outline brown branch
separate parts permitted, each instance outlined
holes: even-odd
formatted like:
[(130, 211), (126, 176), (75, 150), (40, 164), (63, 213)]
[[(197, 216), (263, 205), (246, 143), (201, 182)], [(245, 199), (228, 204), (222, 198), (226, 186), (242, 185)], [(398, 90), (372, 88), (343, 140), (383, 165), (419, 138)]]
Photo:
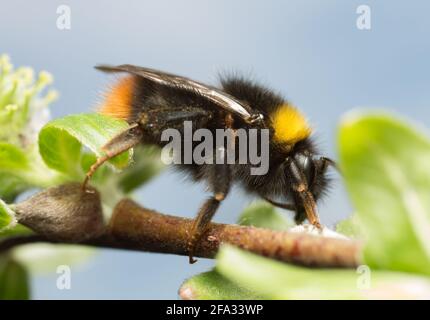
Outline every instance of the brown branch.
[(21, 245), (34, 243), (41, 242), (52, 242), (45, 237), (35, 234), (29, 234), (27, 235), (21, 235), (6, 237), (4, 239), (0, 239), (0, 253), (3, 252), (7, 251), (14, 248), (15, 247)]
[[(361, 246), (357, 241), (316, 236), (299, 233), (283, 232), (253, 227), (212, 223), (195, 251), (195, 257), (213, 258), (221, 243), (228, 243), (249, 251), (265, 256), (279, 260), (308, 266), (329, 267), (357, 267), (360, 263)], [(187, 241), (193, 220), (161, 214), (149, 209), (143, 208), (131, 200), (125, 199), (117, 205), (108, 227), (108, 238), (112, 247), (131, 249), (152, 252), (187, 255)], [(106, 244), (106, 239), (101, 242)]]
[[(187, 255), (187, 244), (193, 220), (161, 214), (142, 207), (130, 200), (124, 199), (118, 203), (107, 226), (102, 224), (99, 194), (94, 190), (90, 194), (82, 192), (79, 185), (66, 185), (46, 190), (15, 207), (19, 221), (36, 232), (32, 235), (8, 238), (0, 241), (0, 251), (5, 251), (23, 243), (44, 242), (80, 244), (103, 247), (183, 255)], [(213, 258), (222, 243), (228, 243), (258, 254), (279, 260), (308, 266), (327, 267), (355, 267), (360, 264), (361, 245), (356, 241), (323, 237), (300, 233), (283, 232), (253, 227), (212, 223), (195, 251), (195, 257)]]

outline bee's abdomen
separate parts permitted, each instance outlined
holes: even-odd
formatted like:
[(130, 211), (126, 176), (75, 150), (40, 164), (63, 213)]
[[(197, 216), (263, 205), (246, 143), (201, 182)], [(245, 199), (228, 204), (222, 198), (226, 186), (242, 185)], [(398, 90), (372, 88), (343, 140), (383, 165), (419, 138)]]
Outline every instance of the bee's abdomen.
[(127, 120), (132, 116), (133, 110), (132, 106), (135, 94), (136, 80), (135, 76), (125, 76), (116, 81), (113, 85), (109, 86), (103, 95), (103, 101), (98, 109), (100, 113), (120, 119)]

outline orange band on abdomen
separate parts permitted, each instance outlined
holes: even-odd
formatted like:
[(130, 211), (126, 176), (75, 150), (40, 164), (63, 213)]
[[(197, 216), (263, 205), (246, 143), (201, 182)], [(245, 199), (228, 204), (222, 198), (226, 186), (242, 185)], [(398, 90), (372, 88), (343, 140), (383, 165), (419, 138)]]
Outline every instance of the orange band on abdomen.
[(102, 104), (99, 109), (100, 113), (117, 118), (126, 120), (130, 118), (132, 112), (133, 94), (135, 83), (135, 78), (132, 76), (127, 76), (122, 78), (117, 82), (105, 93), (104, 100)]

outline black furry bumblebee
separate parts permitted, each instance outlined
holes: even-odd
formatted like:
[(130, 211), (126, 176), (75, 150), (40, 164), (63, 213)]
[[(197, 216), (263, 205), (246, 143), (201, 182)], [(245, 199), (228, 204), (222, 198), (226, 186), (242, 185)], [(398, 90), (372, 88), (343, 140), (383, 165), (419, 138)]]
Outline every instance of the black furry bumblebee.
[(257, 195), (276, 206), (294, 211), (296, 223), (302, 223), (306, 218), (315, 226), (321, 228), (317, 212), (316, 202), (328, 188), (327, 167), (335, 163), (326, 157), (320, 157), (311, 138), (312, 131), (302, 113), (280, 96), (268, 89), (240, 77), (229, 77), (221, 79), (221, 89), (213, 87), (182, 77), (147, 68), (130, 65), (110, 66), (103, 65), (95, 68), (105, 72), (127, 74), (108, 90), (100, 113), (127, 120), (130, 127), (107, 143), (104, 148), (106, 155), (98, 160), (91, 168), (84, 183), (84, 187), (96, 169), (107, 160), (127, 150), (140, 143), (164, 146), (166, 142), (161, 141), (160, 137), (163, 130), (171, 128), (182, 130), (184, 121), (191, 121), (194, 129), (205, 128), (210, 130), (230, 128), (234, 132), (239, 129), (268, 129), (270, 134), (269, 149), (270, 158), (268, 172), (263, 175), (251, 175), (249, 164), (199, 164), (195, 163), (178, 165), (196, 180), (205, 180), (208, 184), (213, 196), (206, 200), (199, 211), (190, 234), (189, 249), (190, 264), (194, 262), (193, 251), (201, 238), (220, 204), (226, 197), (233, 183), (239, 183), (249, 192)]

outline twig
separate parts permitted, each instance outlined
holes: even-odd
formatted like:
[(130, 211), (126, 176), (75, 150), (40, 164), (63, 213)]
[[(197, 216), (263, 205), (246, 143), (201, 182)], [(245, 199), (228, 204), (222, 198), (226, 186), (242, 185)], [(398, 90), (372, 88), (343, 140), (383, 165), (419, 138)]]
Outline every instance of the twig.
[[(243, 226), (212, 223), (195, 251), (195, 257), (213, 258), (222, 243), (228, 243), (258, 254), (279, 260), (307, 266), (320, 267), (357, 267), (360, 263), (361, 244), (356, 241), (323, 237), (297, 233), (275, 231), (267, 229)], [(187, 255), (187, 241), (193, 220), (161, 214), (142, 207), (130, 200), (124, 198), (116, 207), (111, 218), (102, 235), (80, 242), (80, 244), (102, 247), (183, 255)], [(12, 238), (0, 241), (0, 251), (9, 249), (18, 244), (46, 241), (56, 243), (77, 243), (73, 241), (58, 240), (38, 235), (30, 235), (32, 236)]]

